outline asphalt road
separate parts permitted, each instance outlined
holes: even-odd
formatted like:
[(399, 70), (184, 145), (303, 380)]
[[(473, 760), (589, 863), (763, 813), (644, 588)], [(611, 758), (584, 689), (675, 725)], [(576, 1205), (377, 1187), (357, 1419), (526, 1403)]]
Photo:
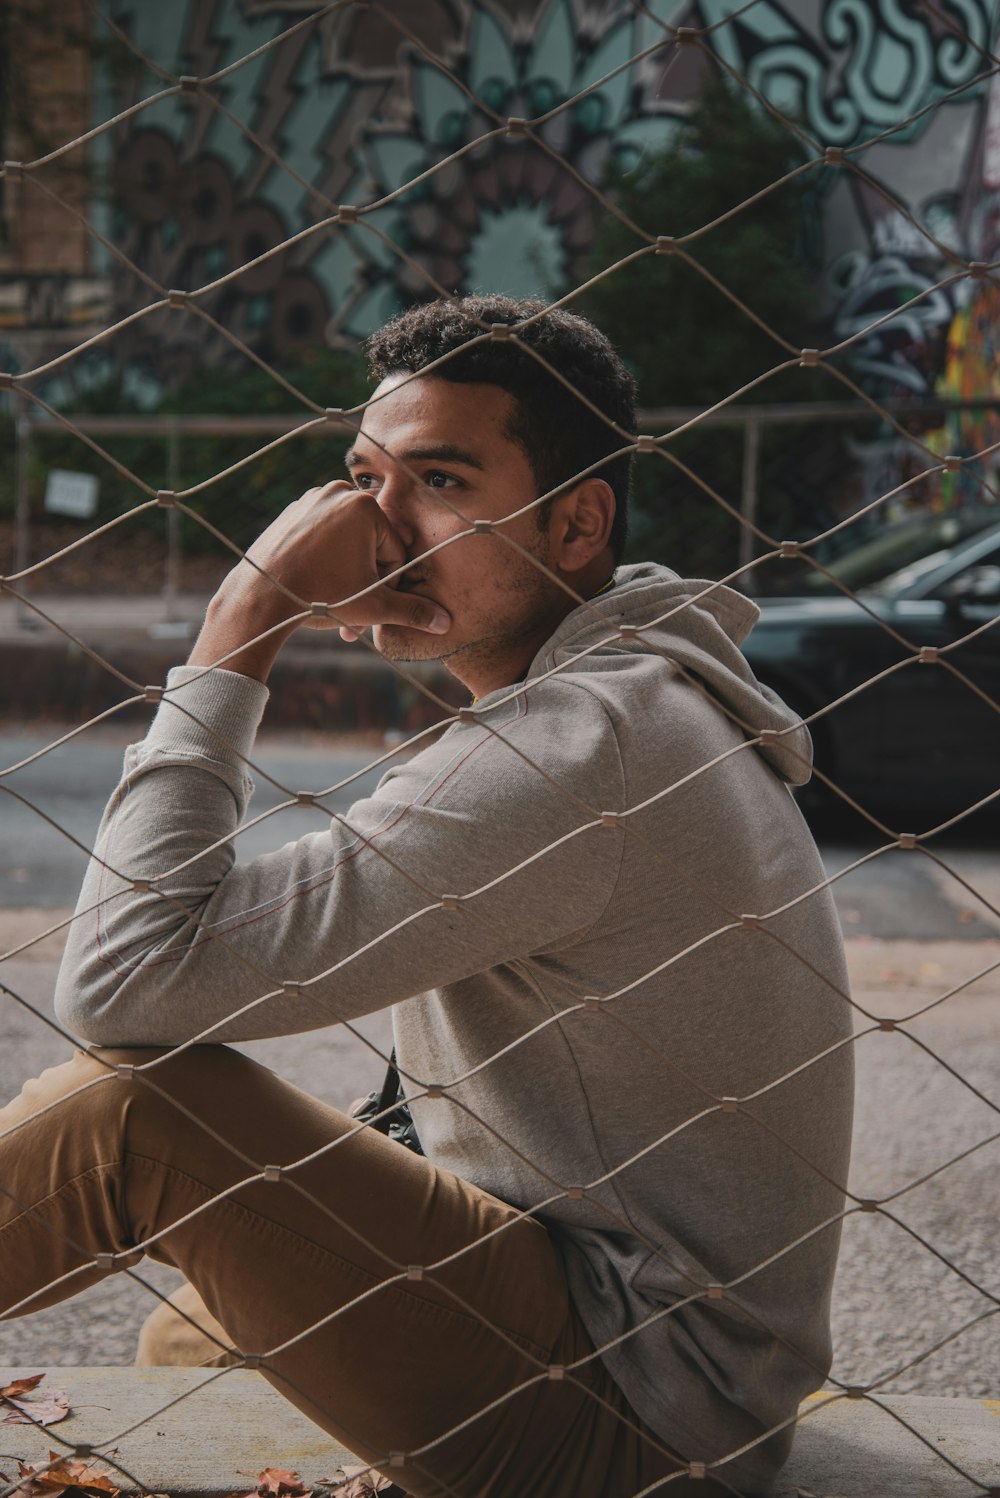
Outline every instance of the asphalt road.
[[(872, 1016), (913, 1016), (902, 1031), (873, 1031), (859, 1010), (857, 1052), (859, 1082), (852, 1189), (865, 1198), (899, 1193), (883, 1213), (856, 1213), (847, 1220), (835, 1298), (836, 1376), (860, 1384), (891, 1374), (887, 1391), (1000, 1397), (1000, 1260), (996, 1252), (1000, 1211), (1000, 931), (1000, 863), (995, 826), (935, 843), (935, 856), (897, 851), (878, 856), (838, 878), (834, 888), (846, 933), (855, 999)], [(173, 1271), (144, 1262), (131, 1281), (122, 1276), (70, 1301), (0, 1327), (0, 1364), (45, 1366), (130, 1362), (138, 1326), (153, 1302), (142, 1281), (165, 1288), (177, 1282)], [(4, 867), (0, 889), (0, 953), (40, 932), (69, 914), (85, 858), (28, 806), (3, 797)], [(87, 845), (119, 766), (124, 739), (120, 732), (92, 731), (3, 781)], [(23, 1078), (66, 1057), (66, 1042), (45, 1025), (61, 940), (55, 934), (0, 964), (0, 979), (9, 989), (0, 1011), (0, 1103), (16, 1092)], [(360, 1040), (337, 1030), (252, 1044), (244, 1049), (301, 1086), (341, 1106), (377, 1084), (390, 1033), (387, 1014), (368, 1018)], [(298, 737), (262, 739), (258, 756), (263, 768), (294, 789), (321, 790), (363, 769), (377, 750)], [(832, 875), (867, 855), (879, 840), (836, 821), (818, 831), (826, 865)], [(296, 835), (309, 812), (281, 812), (240, 839), (242, 857)], [(48, 740), (9, 733), (0, 739), (0, 766), (8, 766)], [(333, 794), (333, 804), (347, 806), (365, 784), (361, 779)], [(281, 799), (260, 778), (255, 812)], [(978, 972), (985, 975), (942, 1003), (934, 1001)]]

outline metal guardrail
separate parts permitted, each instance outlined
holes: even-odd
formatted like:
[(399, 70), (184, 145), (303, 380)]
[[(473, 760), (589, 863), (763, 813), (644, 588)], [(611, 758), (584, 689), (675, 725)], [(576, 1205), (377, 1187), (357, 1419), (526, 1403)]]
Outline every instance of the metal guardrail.
[[(663, 439), (673, 432), (699, 427), (725, 428), (743, 432), (738, 512), (742, 523), (735, 565), (746, 566), (753, 560), (760, 491), (760, 450), (762, 433), (778, 428), (813, 423), (845, 425), (873, 418), (872, 406), (859, 399), (840, 401), (724, 404), (708, 412), (696, 407), (639, 408), (636, 431)], [(101, 415), (61, 413), (81, 435), (93, 437), (148, 437), (164, 441), (168, 489), (179, 490), (184, 440), (216, 437), (286, 437), (298, 434), (306, 441), (330, 436), (330, 427), (306, 417), (265, 413), (259, 415)], [(29, 481), (29, 452), (32, 441), (42, 436), (66, 434), (63, 421), (35, 410), (16, 392), (15, 539), (14, 572), (20, 572), (31, 565), (33, 507)], [(1000, 411), (1000, 398), (985, 397), (981, 400), (908, 399), (880, 402), (878, 417), (896, 431), (901, 443), (918, 452), (926, 448), (905, 429), (908, 422), (945, 421), (966, 411)], [(179, 510), (171, 510), (167, 515), (163, 592), (168, 618), (180, 590), (183, 559)], [(22, 609), (21, 620), (30, 618)]]

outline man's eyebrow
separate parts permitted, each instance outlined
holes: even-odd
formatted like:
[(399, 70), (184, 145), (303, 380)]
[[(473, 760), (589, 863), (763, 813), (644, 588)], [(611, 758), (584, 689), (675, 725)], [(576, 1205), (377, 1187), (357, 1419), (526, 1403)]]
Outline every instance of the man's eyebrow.
[[(475, 454), (454, 444), (443, 443), (428, 446), (408, 449), (401, 452), (383, 453), (379, 450), (380, 456), (387, 457), (394, 461), (406, 464), (431, 461), (455, 463), (482, 471), (486, 465)], [(356, 446), (352, 446), (345, 455), (345, 466), (350, 469), (365, 461), (363, 455), (359, 454)]]

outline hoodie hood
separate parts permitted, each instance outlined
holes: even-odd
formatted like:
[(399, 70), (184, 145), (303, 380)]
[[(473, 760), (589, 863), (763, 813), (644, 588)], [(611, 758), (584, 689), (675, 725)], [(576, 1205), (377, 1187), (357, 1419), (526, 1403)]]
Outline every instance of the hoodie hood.
[[(758, 682), (739, 648), (761, 613), (751, 600), (719, 583), (681, 578), (669, 569), (651, 562), (618, 567), (612, 588), (569, 613), (531, 664), (527, 680), (576, 662), (580, 670), (614, 655), (654, 651), (700, 682), (750, 739), (765, 731), (769, 739), (756, 748), (771, 768), (790, 784), (803, 785), (811, 775), (812, 745), (808, 729), (771, 689)], [(642, 632), (634, 639), (622, 639), (616, 632), (624, 624)]]

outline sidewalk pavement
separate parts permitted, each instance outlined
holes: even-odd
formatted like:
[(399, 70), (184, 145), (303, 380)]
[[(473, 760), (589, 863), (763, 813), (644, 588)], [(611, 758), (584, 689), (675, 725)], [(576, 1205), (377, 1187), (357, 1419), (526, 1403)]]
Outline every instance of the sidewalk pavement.
[[(112, 1482), (126, 1493), (144, 1491), (173, 1498), (220, 1498), (248, 1491), (266, 1468), (298, 1473), (306, 1488), (336, 1482), (357, 1460), (288, 1403), (256, 1373), (242, 1370), (130, 1369), (64, 1367), (44, 1381), (68, 1395), (70, 1417), (42, 1432), (23, 1425), (6, 1427), (5, 1446), (35, 1468), (66, 1452), (61, 1442), (84, 1441), (111, 1457), (107, 1470)], [(1000, 1403), (980, 1400), (877, 1396), (878, 1402), (818, 1395), (803, 1404), (791, 1458), (772, 1490), (772, 1498), (966, 1498), (1000, 1490)], [(0, 1367), (0, 1386), (38, 1371), (32, 1366)], [(601, 1498), (596, 1486), (579, 1498)]]

